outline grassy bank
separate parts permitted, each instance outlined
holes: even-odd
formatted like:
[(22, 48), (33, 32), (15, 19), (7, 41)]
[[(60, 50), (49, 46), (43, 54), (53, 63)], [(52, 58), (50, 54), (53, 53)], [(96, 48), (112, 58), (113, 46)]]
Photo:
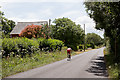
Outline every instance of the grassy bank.
[(113, 80), (120, 80), (118, 79), (119, 75), (118, 72), (120, 72), (120, 67), (119, 69), (120, 65), (120, 64), (119, 64), (112, 60), (114, 60), (114, 57), (109, 53), (108, 52), (105, 48), (104, 52), (106, 64), (107, 70), (108, 70), (109, 78), (113, 78)]
[[(43, 52), (39, 52), (34, 54), (30, 57), (31, 56), (27, 56), (23, 58), (22, 58), (19, 56), (15, 57), (11, 57), (7, 59), (2, 59), (2, 78), (12, 75), (17, 73), (26, 71), (30, 69), (36, 68), (44, 65), (49, 64), (53, 62), (61, 60), (65, 58), (66, 58), (67, 54), (66, 52), (66, 48), (65, 48), (63, 49), (61, 50), (63, 51), (49, 52), (51, 53)], [(74, 52), (72, 52), (72, 55), (76, 55), (76, 53)]]
[(25, 71), (31, 69), (45, 65), (53, 62), (58, 61), (65, 58), (66, 57), (66, 53), (65, 50), (60, 51), (62, 52), (59, 51), (50, 53), (42, 52), (37, 53), (32, 55), (31, 57), (27, 56), (24, 58), (18, 57), (20, 56), (16, 57), (11, 57), (7, 59), (3, 59), (2, 62), (2, 76), (3, 78), (13, 74)]
[[(32, 55), (31, 57), (29, 56), (25, 56), (27, 57), (22, 58), (19, 56), (15, 57), (11, 57), (7, 59), (2, 59), (2, 78), (18, 73), (26, 71), (30, 69), (31, 69), (43, 66), (47, 64), (53, 63), (53, 62), (61, 60), (67, 57), (67, 51), (66, 53), (67, 47), (63, 47), (62, 51), (50, 52), (51, 53), (47, 52), (41, 52), (41, 51)], [(76, 52), (72, 51), (72, 56), (79, 54), (84, 52), (83, 50), (82, 52), (78, 51)], [(86, 50), (86, 52), (88, 51), (90, 50)]]
[(0, 53), (0, 80), (2, 77), (2, 62), (1, 55), (1, 51)]

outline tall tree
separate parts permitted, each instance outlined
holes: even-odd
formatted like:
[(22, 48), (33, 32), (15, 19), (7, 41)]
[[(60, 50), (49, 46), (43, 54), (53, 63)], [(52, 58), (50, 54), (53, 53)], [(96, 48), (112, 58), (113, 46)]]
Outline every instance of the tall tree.
[(57, 19), (56, 19), (52, 22), (56, 24), (54, 25), (52, 25), (52, 32), (51, 30), (52, 34), (52, 37), (56, 39), (62, 40), (65, 44), (66, 46), (70, 47), (74, 50), (77, 50), (77, 44), (78, 46), (81, 42), (82, 44), (84, 34), (83, 29), (79, 26), (81, 25), (76, 25), (74, 22), (67, 18), (63, 18), (65, 17)]
[(84, 5), (85, 3), (86, 10), (90, 17), (93, 18), (93, 19), (96, 23), (96, 29), (100, 29), (98, 30), (104, 29), (105, 33), (106, 36), (109, 37), (110, 41), (111, 49), (111, 53), (114, 53), (115, 57), (120, 57), (120, 2), (103, 2), (105, 3), (97, 2), (85, 2)]
[(98, 46), (99, 45), (103, 44), (103, 39), (98, 35), (94, 33), (88, 33), (86, 36), (86, 43), (89, 44), (93, 44)]
[(3, 35), (9, 35), (12, 30), (15, 26), (15, 22), (11, 20), (8, 20), (8, 19), (4, 17), (4, 14), (1, 10), (0, 12), (0, 24), (2, 27)]

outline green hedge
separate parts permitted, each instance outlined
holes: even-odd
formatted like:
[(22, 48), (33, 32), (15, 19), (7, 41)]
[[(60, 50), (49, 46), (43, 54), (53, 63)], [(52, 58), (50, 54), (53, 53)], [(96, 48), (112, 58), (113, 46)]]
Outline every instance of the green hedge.
[(64, 45), (62, 41), (54, 39), (46, 39), (40, 38), (38, 39), (39, 45), (39, 47), (41, 51), (51, 51), (60, 50), (61, 51), (63, 45)]
[(2, 46), (3, 52), (2, 51), (3, 57), (11, 56), (10, 55), (16, 56), (14, 55), (21, 55), (22, 57), (27, 54), (31, 55), (29, 54), (34, 53), (35, 50), (39, 49), (39, 45), (38, 42), (27, 38), (4, 38), (2, 42)]
[(39, 51), (39, 49), (43, 51), (50, 51), (61, 50), (63, 45), (63, 42), (59, 40), (53, 39), (46, 39), (42, 38), (36, 39), (20, 38), (4, 38), (2, 42), (2, 52), (3, 56), (2, 54), (3, 57), (21, 55), (19, 56), (23, 57), (28, 54), (29, 55), (30, 55), (35, 52), (38, 51)]

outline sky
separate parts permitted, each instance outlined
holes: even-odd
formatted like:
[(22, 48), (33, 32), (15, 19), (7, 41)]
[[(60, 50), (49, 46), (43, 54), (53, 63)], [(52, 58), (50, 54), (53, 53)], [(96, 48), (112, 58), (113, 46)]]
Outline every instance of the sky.
[(76, 24), (80, 24), (83, 29), (85, 23), (86, 30), (86, 34), (89, 33), (95, 33), (99, 35), (103, 38), (103, 35), (104, 31), (97, 30), (93, 27), (95, 27), (95, 25), (94, 21), (90, 18), (89, 17), (85, 10), (86, 10), (84, 5), (83, 2), (85, 1), (81, 0), (0, 0), (0, 6), (3, 6), (0, 8), (2, 12), (4, 12), (5, 15), (4, 16), (9, 19), (15, 21), (17, 25), (17, 22), (28, 22), (33, 21), (31, 22), (39, 21), (43, 21), (41, 20), (48, 21), (50, 18), (52, 21), (52, 22), (56, 19), (66, 17), (64, 18), (68, 18), (75, 22)]

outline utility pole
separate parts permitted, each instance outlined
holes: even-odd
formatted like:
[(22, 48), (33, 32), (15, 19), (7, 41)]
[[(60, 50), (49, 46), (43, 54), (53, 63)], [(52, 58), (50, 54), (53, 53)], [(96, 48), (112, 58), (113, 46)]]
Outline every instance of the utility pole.
[(85, 50), (85, 23), (84, 25), (84, 52)]
[(49, 28), (51, 24), (51, 19), (49, 19)]
[(50, 38), (51, 26), (50, 28), (51, 24), (51, 19), (49, 19), (48, 31), (48, 34)]

